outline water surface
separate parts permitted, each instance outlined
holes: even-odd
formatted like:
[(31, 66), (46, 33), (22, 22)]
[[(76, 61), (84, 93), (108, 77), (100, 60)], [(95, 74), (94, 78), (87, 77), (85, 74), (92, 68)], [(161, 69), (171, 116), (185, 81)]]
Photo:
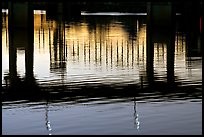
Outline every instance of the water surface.
[[(77, 18), (53, 18), (48, 16), (45, 11), (35, 11), (34, 18), (34, 37), (26, 36), (24, 30), (19, 30), (17, 38), (9, 42), (8, 23), (8, 18), (7, 14), (3, 13), (2, 20), (2, 91), (3, 98), (2, 103), (2, 134), (39, 134), (43, 135), (72, 134), (100, 134), (104, 135), (109, 134), (139, 134), (143, 135), (150, 134), (174, 134), (193, 135), (202, 134), (202, 60), (202, 56), (189, 56), (189, 52), (186, 44), (188, 40), (183, 30), (176, 30), (175, 37), (175, 51), (173, 82), (168, 83), (167, 70), (167, 43), (155, 43), (153, 65), (154, 70), (153, 77), (154, 84), (150, 85), (147, 73), (146, 34), (146, 15), (132, 14), (104, 15), (104, 13), (92, 14), (87, 13)], [(9, 52), (10, 43), (14, 43), (16, 51), (16, 69), (9, 70)], [(25, 62), (26, 54), (26, 50), (32, 50), (25, 47), (31, 38), (33, 41), (33, 64)], [(11, 88), (10, 72), (16, 71), (19, 83), (16, 88)], [(27, 79), (33, 88), (26, 87), (25, 80), (30, 75), (35, 79)], [(26, 64), (28, 68), (34, 69), (32, 74), (26, 74)], [(195, 46), (195, 50), (199, 52), (199, 47)]]

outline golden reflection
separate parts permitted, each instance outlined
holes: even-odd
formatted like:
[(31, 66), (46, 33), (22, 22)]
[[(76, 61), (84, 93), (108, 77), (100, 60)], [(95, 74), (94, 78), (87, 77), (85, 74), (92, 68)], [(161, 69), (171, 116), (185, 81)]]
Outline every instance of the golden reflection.
[[(96, 68), (100, 67), (100, 69), (107, 71), (122, 69), (128, 70), (133, 69), (135, 73), (146, 70), (146, 24), (139, 25), (139, 19), (136, 24), (137, 26), (137, 33), (134, 39), (130, 39), (128, 32), (124, 28), (122, 22), (112, 23), (105, 25), (96, 24), (96, 27), (92, 30), (89, 23), (82, 22), (77, 24), (71, 23), (65, 23), (61, 21), (46, 20), (46, 14), (37, 14), (37, 12), (34, 16), (34, 61), (38, 63), (46, 58), (50, 62), (44, 62), (45, 64), (49, 63), (50, 69), (65, 69), (65, 71), (67, 67), (73, 66), (77, 64), (81, 68), (89, 66), (89, 68)], [(155, 43), (154, 48), (154, 70), (160, 73), (166, 72), (166, 43)], [(185, 38), (181, 33), (177, 33), (175, 37), (175, 63), (176, 67), (185, 65)], [(2, 19), (2, 50), (3, 58), (7, 58), (8, 54), (8, 16), (3, 14)], [(4, 62), (3, 69), (8, 69), (8, 63)], [(46, 65), (41, 67), (47, 67)]]
[(8, 53), (8, 14), (4, 13), (2, 13), (2, 51), (6, 51), (4, 52)]
[[(65, 33), (66, 39), (65, 41), (68, 47), (68, 58), (78, 59), (79, 62), (89, 63), (91, 62), (95, 62), (95, 66), (99, 64), (104, 66), (108, 64), (112, 64), (107, 66), (126, 67), (130, 65), (134, 65), (136, 61), (143, 64), (145, 63), (145, 47), (146, 41), (145, 30), (145, 26), (141, 28), (138, 35), (139, 37), (138, 39), (139, 43), (136, 42), (138, 41), (133, 40), (131, 41), (129, 40), (127, 32), (122, 28), (120, 24), (110, 24), (109, 27), (104, 29), (102, 26), (97, 25), (95, 31), (93, 31), (89, 32), (89, 29), (87, 24), (83, 24), (79, 25), (70, 25), (69, 28), (65, 28)], [(138, 58), (134, 58), (136, 51), (138, 55), (139, 54)]]

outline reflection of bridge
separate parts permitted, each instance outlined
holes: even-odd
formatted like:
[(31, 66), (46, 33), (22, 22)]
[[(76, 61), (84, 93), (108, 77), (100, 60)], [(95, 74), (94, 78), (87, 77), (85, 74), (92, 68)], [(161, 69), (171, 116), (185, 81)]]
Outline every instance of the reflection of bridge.
[[(47, 47), (50, 46), (51, 62), (57, 64), (51, 64), (50, 68), (54, 69), (62, 67), (62, 69), (64, 65), (58, 64), (58, 61), (67, 62), (63, 52), (66, 52), (66, 46), (69, 54), (65, 54), (71, 58), (79, 59), (84, 63), (89, 63), (89, 57), (94, 60), (96, 56), (97, 57), (95, 61), (104, 61), (108, 58), (107, 62), (111, 63), (111, 55), (113, 60), (114, 65), (117, 65), (117, 60), (122, 63), (123, 62), (125, 64), (118, 64), (119, 68), (123, 65), (131, 64), (134, 59), (137, 61), (141, 60), (141, 64), (145, 63), (147, 67), (149, 67), (144, 58), (148, 57), (147, 52), (145, 52), (145, 38), (138, 41), (133, 41), (133, 47), (132, 42), (126, 43), (128, 41), (119, 38), (114, 41), (114, 39), (110, 40), (106, 42), (100, 42), (100, 39), (104, 40), (105, 39), (103, 35), (105, 33), (100, 24), (96, 32), (93, 32), (89, 35), (94, 36), (90, 40), (88, 36), (87, 36), (90, 42), (85, 40), (85, 45), (79, 36), (79, 41), (73, 41), (75, 37), (69, 33), (68, 29), (63, 26), (62, 20), (57, 20), (52, 27), (52, 23), (48, 22), (49, 27), (45, 29), (43, 34), (43, 26), (39, 33), (37, 29), (35, 30), (35, 34), (40, 36), (36, 38), (42, 38), (38, 41), (43, 44), (43, 37), (45, 36), (45, 41), (49, 42), (49, 45), (47, 42)], [(136, 97), (138, 101), (149, 100), (148, 90), (152, 90), (142, 86), (142, 83), (145, 78), (141, 78), (141, 85), (138, 84), (121, 87), (121, 89), (116, 89), (109, 87), (105, 85), (101, 85), (96, 91), (95, 87), (89, 87), (85, 85), (82, 87), (80, 87), (72, 92), (69, 91), (69, 86), (66, 85), (64, 86), (57, 85), (56, 88), (51, 86), (45, 88), (39, 88), (44, 92), (39, 92), (36, 90), (32, 93), (28, 90), (22, 93), (22, 91), (18, 90), (19, 91), (12, 94), (4, 92), (3, 96), (3, 100), (16, 99), (44, 100), (45, 99), (61, 101), (67, 101), (71, 100), (77, 103), (89, 97), (103, 97), (107, 98), (122, 97), (125, 101), (129, 97)], [(26, 54), (25, 56), (29, 59), (26, 64), (26, 71), (32, 74), (29, 76), (33, 76), (33, 59), (35, 59), (33, 55), (33, 48), (29, 44), (34, 45), (30, 43), (34, 38), (33, 34), (31, 35), (29, 31), (19, 30), (13, 30), (12, 33), (14, 34), (18, 33), (18, 38), (14, 37), (9, 38), (9, 46), (14, 47), (9, 49), (11, 58), (10, 62), (9, 62), (11, 66), (16, 66), (16, 43), (23, 43), (24, 48), (25, 46), (26, 53), (30, 53), (31, 57)], [(173, 92), (174, 87), (170, 88), (168, 83), (162, 82), (157, 82), (153, 81), (153, 86), (159, 93), (154, 90), (150, 92), (160, 99), (163, 97), (166, 98), (172, 99), (174, 91)], [(183, 87), (179, 88), (177, 86), (178, 97), (200, 98), (201, 92), (194, 89), (187, 88)], [(154, 39), (154, 48), (161, 48), (161, 50), (172, 41), (168, 40), (171, 35), (167, 33), (161, 40), (159, 36)], [(170, 70), (169, 76), (168, 78), (171, 85), (174, 81), (174, 73)], [(138, 31), (137, 37), (139, 40), (139, 33), (143, 33), (146, 29), (145, 27)], [(16, 67), (10, 67), (10, 72), (16, 74)], [(179, 35), (176, 39), (172, 38), (175, 43), (171, 43), (176, 47), (175, 44), (182, 41), (178, 41)], [(154, 74), (149, 74), (149, 81), (154, 80)], [(28, 39), (25, 39), (24, 35), (28, 35)], [(33, 85), (35, 81), (31, 81), (32, 79), (29, 80)], [(138, 56), (134, 58), (133, 54)], [(52, 93), (53, 90), (58, 93)], [(64, 100), (64, 97), (67, 97), (67, 100)], [(175, 69), (171, 65), (170, 68)], [(170, 65), (175, 64), (170, 62)], [(148, 68), (153, 70), (153, 67)], [(13, 80), (14, 84), (17, 81)], [(135, 45), (139, 44), (140, 47)], [(72, 30), (72, 27), (68, 28)], [(82, 30), (79, 27), (78, 30)], [(170, 56), (174, 56), (171, 53)], [(62, 43), (59, 45), (60, 41)], [(73, 38), (71, 39), (71, 35)], [(161, 52), (162, 54), (165, 52)], [(196, 93), (196, 97), (194, 96)]]
[[(173, 82), (174, 80), (174, 44), (175, 39), (174, 38), (175, 34), (174, 28), (175, 16), (175, 12), (173, 3), (149, 3), (145, 6), (147, 6), (147, 41), (146, 55), (147, 59), (146, 66), (149, 82), (153, 82), (154, 77), (153, 68), (153, 58), (154, 52), (153, 48), (155, 43), (162, 43), (166, 44), (167, 48), (167, 73), (168, 81)], [(16, 71), (16, 43), (23, 43), (26, 50), (25, 59), (26, 59), (25, 63), (26, 71), (26, 79), (32, 82), (33, 76), (33, 25), (33, 7), (28, 3), (20, 3), (9, 3), (9, 49), (10, 58), (9, 59), (9, 66), (11, 82), (15, 84), (17, 74)], [(51, 64), (52, 68), (54, 68), (58, 66), (63, 64), (56, 64), (57, 62), (62, 63), (66, 60), (66, 53), (64, 53), (65, 43), (63, 38), (65, 34), (63, 30), (63, 26), (60, 22), (63, 20), (58, 17), (58, 26), (54, 33), (54, 39), (53, 43), (54, 47), (54, 52), (53, 61), (55, 64)], [(188, 43), (191, 45), (197, 45), (197, 39), (198, 35), (197, 34), (198, 26), (195, 22), (190, 22), (191, 25), (193, 25), (188, 32), (189, 32), (187, 36), (190, 40)], [(85, 48), (84, 55), (85, 60), (90, 58), (90, 53), (85, 51), (92, 51), (91, 47), (99, 50), (95, 54), (96, 56), (101, 57), (101, 51), (100, 44), (98, 48), (90, 46), (92, 45), (96, 46), (97, 44), (93, 43)], [(119, 60), (120, 53), (127, 52), (126, 59), (130, 57), (131, 53), (127, 47), (124, 41), (124, 48), (120, 49), (116, 48), (120, 46), (116, 46), (114, 50), (116, 54), (117, 60)], [(73, 54), (75, 53), (79, 53), (78, 47), (77, 49), (73, 48)], [(111, 49), (111, 42), (109, 41), (107, 48), (109, 47)], [(105, 55), (112, 54), (111, 50)], [(24, 9), (21, 11), (19, 11), (19, 7)], [(59, 4), (58, 7), (61, 8), (62, 4)], [(163, 27), (171, 29), (164, 30)], [(161, 12), (164, 14), (162, 15), (158, 14)], [(57, 41), (60, 40), (61, 44)], [(158, 11), (159, 8), (162, 11)], [(65, 11), (59, 11), (63, 13)], [(57, 54), (58, 51), (61, 54)], [(194, 17), (189, 16), (193, 19)], [(125, 58), (120, 58), (122, 60)], [(189, 31), (194, 30), (196, 31)]]

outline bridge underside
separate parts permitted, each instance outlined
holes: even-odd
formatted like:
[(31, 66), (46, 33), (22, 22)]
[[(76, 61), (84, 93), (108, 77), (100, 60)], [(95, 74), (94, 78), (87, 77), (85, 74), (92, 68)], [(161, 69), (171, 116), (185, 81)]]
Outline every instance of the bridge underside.
[[(35, 2), (36, 1), (31, 1), (29, 2), (33, 5), (33, 9), (36, 10), (45, 10), (49, 8), (53, 8), (53, 6), (55, 6), (59, 3), (61, 3), (66, 6), (67, 5), (75, 5), (72, 7), (76, 7), (80, 8), (81, 11), (100, 12), (115, 12), (113, 11), (122, 12), (138, 12), (142, 13), (147, 12), (147, 2), (150, 2), (148, 1), (133, 1), (125, 0), (115, 1), (99, 0), (95, 1), (85, 0), (67, 1), (58, 0), (49, 0), (49, 2), (45, 1), (41, 1)], [(181, 13), (185, 10), (190, 8), (188, 7), (190, 6), (195, 10), (198, 8), (193, 8), (193, 5), (188, 3), (197, 3), (198, 5), (202, 3), (201, 1), (187, 2), (185, 2), (175, 1), (174, 4), (176, 12)], [(9, 1), (3, 1), (2, 4), (2, 9), (8, 9), (8, 5)]]

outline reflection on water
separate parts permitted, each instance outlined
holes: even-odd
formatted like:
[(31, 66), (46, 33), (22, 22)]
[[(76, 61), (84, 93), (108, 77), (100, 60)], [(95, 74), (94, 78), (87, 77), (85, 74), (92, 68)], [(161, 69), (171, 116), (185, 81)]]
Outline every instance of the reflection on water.
[[(74, 86), (79, 87), (84, 85), (95, 86), (103, 85), (126, 86), (132, 84), (144, 87), (148, 84), (146, 80), (146, 25), (143, 18), (128, 16), (128, 21), (122, 16), (110, 17), (112, 16), (97, 16), (92, 19), (92, 16), (82, 16), (81, 20), (77, 22), (72, 21), (54, 20), (46, 20), (46, 15), (43, 11), (43, 14), (35, 14), (34, 19), (34, 74), (36, 81), (39, 86), (52, 86), (61, 85), (70, 88)], [(186, 49), (185, 36), (182, 32), (177, 32), (175, 38), (175, 77), (176, 77), (175, 81), (185, 83), (186, 81), (200, 85), (202, 80), (200, 75), (201, 69), (201, 58), (197, 58), (195, 60), (186, 56)], [(167, 71), (167, 45), (164, 43), (154, 43), (154, 73), (155, 81), (166, 81)], [(8, 40), (8, 26), (7, 28), (8, 19), (6, 15), (3, 18), (2, 43), (3, 55), (2, 84), (8, 86), (7, 76), (9, 71), (8, 64), (9, 41)], [(25, 77), (25, 48), (23, 42), (24, 35), (18, 37), (19, 44), (15, 44), (17, 49), (16, 54), (17, 72), (20, 77)], [(195, 70), (190, 66), (196, 66)], [(193, 65), (192, 63), (197, 63)]]
[(49, 132), (49, 135), (53, 135), (51, 133), (52, 128), (51, 127), (51, 121), (50, 123), (48, 115), (49, 109), (48, 111), (49, 107), (49, 106), (48, 102), (47, 102), (45, 110), (45, 118), (46, 124), (46, 128)]
[[(149, 112), (147, 108), (153, 108), (157, 106), (146, 106), (142, 104), (137, 105), (136, 103), (153, 102), (161, 102), (162, 109), (162, 102), (179, 100), (188, 100), (194, 102), (201, 102), (202, 94), (202, 57), (191, 57), (187, 56), (186, 40), (186, 34), (183, 32), (176, 31), (175, 35), (174, 70), (174, 82), (175, 86), (172, 90), (167, 83), (167, 44), (158, 42), (154, 44), (153, 68), (154, 82), (153, 88), (149, 88), (147, 71), (146, 34), (146, 23), (145, 16), (138, 16), (134, 15), (130, 16), (93, 16), (86, 15), (77, 20), (71, 19), (64, 20), (59, 15), (58, 20), (47, 19), (45, 11), (34, 14), (34, 37), (25, 38), (22, 31), (16, 32), (18, 41), (9, 41), (8, 24), (8, 16), (3, 13), (2, 20), (2, 64), (3, 110), (4, 114), (9, 114), (8, 110), (12, 111), (18, 115), (24, 112), (29, 115), (34, 111), (39, 111), (39, 114), (45, 110), (45, 121), (48, 134), (83, 134), (94, 134), (98, 132), (92, 132), (85, 126), (88, 122), (90, 127), (97, 131), (108, 124), (113, 127), (113, 131), (100, 131), (99, 134), (117, 134), (121, 132), (130, 134), (145, 134), (140, 128), (144, 128), (145, 122), (142, 124), (143, 116), (138, 113), (138, 106), (140, 105), (147, 109), (140, 110), (147, 113), (156, 114), (153, 112)], [(130, 107), (133, 108), (134, 121), (134, 125), (138, 132), (133, 131), (129, 129), (130, 125), (126, 125), (130, 120), (126, 113), (120, 113), (130, 111)], [(31, 83), (32, 88), (26, 87), (25, 78), (29, 75), (26, 71), (30, 72), (27, 65), (33, 72), (34, 79)], [(47, 134), (38, 127), (42, 127), (38, 123), (30, 126), (35, 130), (27, 132), (30, 134)], [(33, 49), (33, 64), (25, 61), (26, 56), (26, 52), (32, 53)], [(33, 39), (34, 43), (34, 49), (24, 47), (29, 39)], [(69, 125), (59, 117), (66, 117), (66, 113), (71, 117), (64, 119), (68, 121), (74, 118), (76, 121)], [(11, 72), (14, 72), (18, 79), (12, 80), (16, 83), (15, 89), (11, 88), (12, 78)], [(7, 129), (7, 134), (13, 133), (21, 134), (24, 126), (18, 132)], [(125, 132), (124, 129), (120, 131), (115, 129), (125, 128), (118, 126), (122, 123), (127, 126)], [(9, 59), (13, 58), (13, 63), (16, 64), (9, 68)], [(168, 120), (159, 119), (160, 116), (166, 116), (166, 114), (161, 113), (157, 118), (162, 121), (168, 122)], [(156, 134), (159, 132), (148, 130), (147, 134)], [(103, 114), (112, 110), (115, 118), (110, 114)], [(64, 123), (62, 125), (55, 127), (55, 123)], [(115, 122), (122, 117), (125, 121)], [(83, 105), (89, 105), (86, 109), (82, 108)], [(3, 120), (7, 124), (5, 119), (8, 117), (4, 115)], [(13, 49), (8, 47), (13, 43)], [(37, 101), (37, 104), (32, 104), (32, 101)], [(40, 118), (36, 112), (36, 119)], [(49, 120), (49, 113), (53, 117)], [(105, 123), (98, 124), (105, 119)], [(87, 118), (90, 114), (93, 119)], [(177, 114), (173, 112), (170, 112), (164, 108), (167, 112)], [(109, 123), (107, 120), (115, 121)], [(99, 112), (107, 117), (98, 114)], [(82, 116), (78, 113), (85, 113)], [(81, 126), (77, 125), (82, 122)], [(147, 115), (147, 119), (151, 118)], [(93, 112), (88, 112), (90, 111), (97, 110)], [(57, 112), (54, 115), (53, 111)], [(71, 130), (67, 131), (68, 127)], [(18, 123), (20, 121), (14, 120)], [(79, 127), (83, 128), (77, 130)]]

